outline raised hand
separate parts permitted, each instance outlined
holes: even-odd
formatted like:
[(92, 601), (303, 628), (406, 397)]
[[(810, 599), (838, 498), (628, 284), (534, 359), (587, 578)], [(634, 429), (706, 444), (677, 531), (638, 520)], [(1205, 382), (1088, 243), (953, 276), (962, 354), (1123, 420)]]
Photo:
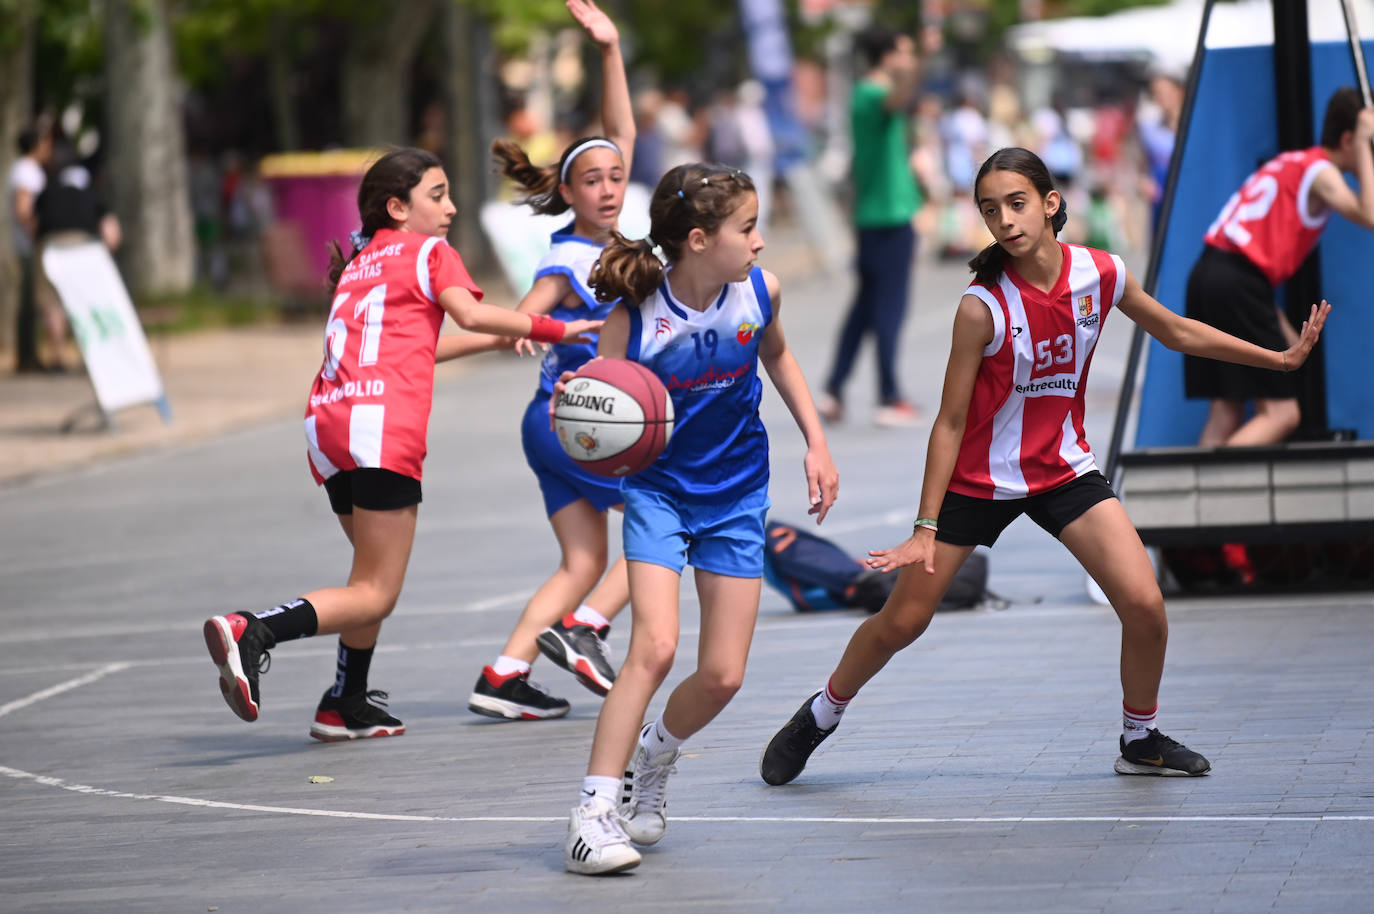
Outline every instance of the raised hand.
[(1303, 324), (1296, 343), (1283, 353), (1284, 370), (1294, 371), (1304, 363), (1318, 339), (1327, 317), (1331, 310), (1331, 305), (1324, 300), (1318, 305), (1312, 305), (1309, 317)]
[(595, 43), (603, 47), (618, 44), (618, 31), (613, 21), (590, 0), (566, 0), (566, 6), (573, 17)]

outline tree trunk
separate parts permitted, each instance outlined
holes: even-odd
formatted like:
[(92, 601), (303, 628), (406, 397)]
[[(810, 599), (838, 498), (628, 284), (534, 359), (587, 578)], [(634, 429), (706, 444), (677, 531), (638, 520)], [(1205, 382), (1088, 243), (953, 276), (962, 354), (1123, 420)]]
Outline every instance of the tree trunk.
[(105, 41), (110, 185), (113, 206), (124, 228), (124, 244), (121, 255), (125, 278), (134, 293), (182, 293), (191, 287), (195, 273), (195, 245), (189, 199), (186, 152), (181, 109), (182, 93), (175, 74), (165, 0), (107, 0)]
[[(14, 18), (5, 29), (16, 43), (12, 46), (0, 48), (0, 173), (7, 181), (10, 169), (17, 155), (16, 141), (19, 134), (29, 123), (32, 105), (32, 85), (34, 30), (34, 8), (30, 3), (20, 3), (14, 13)], [(5, 212), (0, 215), (0, 364), (8, 361), (16, 346), (16, 325), (19, 295), (20, 264), (14, 248), (12, 203), (7, 184), (4, 196)]]
[(445, 165), (452, 188), (452, 197), (458, 212), (449, 237), (473, 274), (490, 272), (495, 266), (490, 245), (483, 234), (479, 217), (482, 204), (493, 197), (495, 189), (489, 147), (496, 134), (497, 115), (489, 87), (495, 84), (489, 24), (465, 4), (451, 1), (444, 8), (443, 34), (446, 110)]
[(399, 8), (380, 4), (372, 10), (375, 16), (354, 21), (341, 65), (341, 89), (344, 142), (356, 147), (377, 147), (410, 143), (410, 75), (415, 56), (438, 10), (438, 0), (406, 0), (403, 15)]
[(292, 66), (287, 45), (287, 30), (295, 23), (278, 10), (272, 12), (268, 47), (269, 93), (277, 149), (284, 151), (293, 151), (301, 148), (300, 131), (295, 117)]

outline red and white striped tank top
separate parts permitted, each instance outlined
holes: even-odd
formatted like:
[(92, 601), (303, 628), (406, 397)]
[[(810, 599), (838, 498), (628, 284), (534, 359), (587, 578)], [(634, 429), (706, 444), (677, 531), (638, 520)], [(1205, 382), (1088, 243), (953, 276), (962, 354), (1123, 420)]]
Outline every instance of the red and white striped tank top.
[(1329, 209), (1314, 217), (1310, 213), (1311, 188), (1316, 177), (1323, 169), (1335, 167), (1322, 147), (1282, 153), (1255, 171), (1228, 201), (1205, 235), (1206, 244), (1221, 250), (1244, 254), (1276, 286), (1286, 282), (1296, 271), (1318, 241), (1330, 215)]
[(965, 294), (975, 295), (989, 307), (995, 332), (985, 350), (970, 402), (965, 430), (948, 490), (969, 496), (993, 499), (1014, 499), (1049, 491), (1097, 468), (1083, 430), (1084, 390), (1093, 353), (1105, 315), (1123, 296), (1126, 272), (1120, 258), (1105, 252), (1060, 242), (1064, 253), (1063, 269), (1054, 287), (1047, 294), (1026, 283), (1009, 267), (992, 287), (970, 284)]

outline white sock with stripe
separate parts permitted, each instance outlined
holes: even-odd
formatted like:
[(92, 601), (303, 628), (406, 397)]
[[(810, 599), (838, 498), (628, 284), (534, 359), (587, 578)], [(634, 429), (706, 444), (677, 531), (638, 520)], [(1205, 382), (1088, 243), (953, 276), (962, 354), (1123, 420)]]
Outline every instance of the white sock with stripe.
[(1157, 704), (1147, 711), (1133, 709), (1123, 703), (1123, 730), (1122, 739), (1127, 743), (1147, 737), (1149, 729), (1157, 727)]
[(580, 800), (580, 805), (588, 805), (596, 798), (605, 798), (614, 804), (618, 803), (622, 783), (621, 778), (589, 775), (584, 777)]
[(854, 696), (842, 697), (835, 694), (829, 680), (825, 687), (812, 703), (811, 711), (818, 727), (823, 730), (830, 730), (838, 724), (842, 715)]

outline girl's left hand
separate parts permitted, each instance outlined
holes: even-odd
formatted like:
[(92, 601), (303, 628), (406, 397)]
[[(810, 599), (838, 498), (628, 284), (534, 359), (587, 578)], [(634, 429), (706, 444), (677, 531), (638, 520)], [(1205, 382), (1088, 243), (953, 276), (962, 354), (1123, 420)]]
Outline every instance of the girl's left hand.
[(1304, 363), (1318, 339), (1331, 308), (1330, 304), (1323, 300), (1320, 305), (1312, 305), (1308, 319), (1303, 324), (1297, 343), (1284, 352), (1283, 358), (1285, 370), (1294, 371)]
[(824, 450), (808, 449), (804, 461), (804, 469), (807, 477), (810, 506), (808, 514), (817, 515), (817, 525), (821, 524), (829, 510), (836, 501), (838, 492), (838, 472), (828, 451)]
[(618, 42), (618, 31), (611, 19), (590, 0), (566, 0), (566, 6), (574, 18), (596, 44), (605, 47), (615, 46)]

